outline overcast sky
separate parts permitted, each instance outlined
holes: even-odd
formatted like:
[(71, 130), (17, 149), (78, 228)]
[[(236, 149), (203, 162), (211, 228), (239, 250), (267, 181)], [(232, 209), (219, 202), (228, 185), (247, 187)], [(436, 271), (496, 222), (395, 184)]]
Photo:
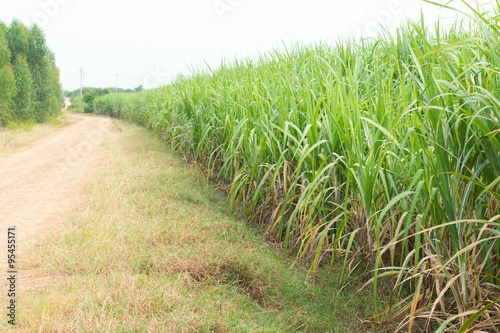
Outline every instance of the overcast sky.
[(61, 79), (64, 89), (72, 90), (80, 87), (80, 78), (78, 69), (82, 64), (85, 69), (85, 86), (114, 87), (118, 75), (118, 87), (133, 88), (140, 85), (150, 88), (166, 83), (178, 73), (190, 74), (190, 67), (203, 68), (206, 63), (216, 68), (223, 58), (230, 60), (266, 52), (281, 45), (298, 42), (307, 44), (320, 41), (331, 42), (342, 36), (350, 36), (362, 33), (374, 37), (380, 23), (391, 28), (398, 25), (407, 18), (418, 19), (422, 9), (428, 22), (433, 22), (439, 14), (449, 23), (456, 19), (453, 13), (416, 0), (140, 0), (16, 0), (0, 0), (0, 20), (9, 23), (15, 16), (28, 24), (36, 22), (42, 26), (47, 36), (48, 45), (56, 55), (57, 64), (61, 70)]

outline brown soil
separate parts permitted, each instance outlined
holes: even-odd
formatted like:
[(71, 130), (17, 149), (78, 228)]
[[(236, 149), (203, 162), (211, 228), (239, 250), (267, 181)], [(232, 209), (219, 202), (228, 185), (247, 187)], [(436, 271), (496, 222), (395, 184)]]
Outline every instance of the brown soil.
[[(77, 205), (79, 194), (91, 175), (96, 169), (103, 157), (101, 143), (112, 127), (112, 121), (107, 118), (79, 115), (69, 115), (82, 120), (47, 136), (32, 145), (13, 152), (9, 155), (0, 157), (0, 277), (7, 276), (7, 235), (9, 227), (15, 226), (17, 259), (22, 261), (23, 253), (28, 252), (35, 243), (48, 235), (52, 235), (63, 230), (61, 214), (69, 211)], [(18, 279), (28, 278), (29, 272), (23, 272), (18, 261), (16, 267), (19, 271)], [(35, 286), (39, 283), (32, 281)]]

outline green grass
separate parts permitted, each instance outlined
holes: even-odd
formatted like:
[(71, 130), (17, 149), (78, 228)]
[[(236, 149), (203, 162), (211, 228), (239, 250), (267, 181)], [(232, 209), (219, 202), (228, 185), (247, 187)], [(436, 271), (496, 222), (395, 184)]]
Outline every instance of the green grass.
[(143, 128), (116, 119), (115, 130), (105, 144), (106, 158), (105, 165), (86, 190), (76, 212), (66, 216), (66, 231), (42, 242), (30, 254), (23, 269), (35, 270), (37, 276), (47, 276), (58, 281), (51, 286), (19, 293), (19, 331), (26, 332), (344, 332), (375, 331), (375, 326), (363, 326), (360, 320), (373, 312), (373, 301), (370, 291), (353, 296), (360, 283), (340, 291), (339, 270), (320, 268), (316, 277), (308, 276), (306, 268), (293, 267), (272, 244), (265, 241), (261, 232), (229, 212), (226, 198), (215, 190), (198, 167), (187, 164), (160, 140)]
[[(441, 330), (457, 330), (468, 325), (466, 320), (476, 311), (500, 298), (500, 225), (498, 219), (500, 212), (500, 60), (497, 53), (500, 37), (497, 8), (495, 13), (472, 13), (470, 23), (458, 23), (449, 30), (429, 29), (424, 21), (405, 24), (394, 35), (382, 34), (375, 40), (340, 40), (334, 45), (297, 46), (263, 55), (257, 60), (244, 60), (177, 79), (172, 85), (142, 93), (121, 101), (119, 94), (96, 100), (96, 112), (125, 118), (151, 128), (173, 147), (204, 166), (217, 181), (228, 184), (231, 206), (243, 201), (249, 220), (264, 226), (271, 237), (299, 261), (311, 263), (314, 270), (320, 263), (344, 261), (345, 273), (355, 266), (372, 278), (371, 290), (377, 296), (381, 277), (392, 277), (394, 295), (410, 290), (410, 296), (404, 300), (404, 310), (392, 317), (394, 308), (376, 304), (375, 322), (399, 321), (402, 328), (411, 330), (421, 318), (429, 319), (428, 325), (441, 325)], [(500, 308), (497, 303), (475, 321), (495, 331), (500, 317)]]

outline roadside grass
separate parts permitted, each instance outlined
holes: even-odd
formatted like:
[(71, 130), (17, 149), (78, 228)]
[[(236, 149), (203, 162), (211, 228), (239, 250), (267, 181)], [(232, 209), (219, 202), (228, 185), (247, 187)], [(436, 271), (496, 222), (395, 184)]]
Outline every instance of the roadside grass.
[(369, 291), (356, 294), (359, 284), (341, 290), (339, 272), (321, 266), (314, 277), (308, 276), (306, 269), (292, 265), (274, 246), (265, 241), (263, 234), (228, 211), (227, 199), (213, 188), (198, 167), (187, 164), (151, 132), (130, 123), (114, 120), (116, 129), (105, 142), (106, 159), (104, 167), (87, 187), (77, 210), (66, 216), (67, 230), (37, 244), (28, 255), (23, 268), (37, 271), (40, 275), (53, 277), (59, 281), (49, 287), (24, 291), (19, 297), (18, 332), (364, 332), (377, 331), (376, 327), (362, 325), (360, 319), (373, 313), (373, 294)]
[(45, 123), (39, 124), (32, 121), (21, 123), (20, 124), (12, 123), (8, 124), (5, 128), (0, 128), (0, 155), (7, 153), (22, 147), (28, 145), (49, 134), (56, 131), (60, 128), (79, 121), (77, 118), (69, 117), (65, 114), (62, 114), (57, 117), (48, 119)]

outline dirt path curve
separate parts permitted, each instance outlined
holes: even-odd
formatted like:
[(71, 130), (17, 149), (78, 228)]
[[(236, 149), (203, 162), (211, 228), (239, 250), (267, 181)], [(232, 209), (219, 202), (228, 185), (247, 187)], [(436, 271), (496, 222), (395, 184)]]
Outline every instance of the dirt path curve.
[(80, 190), (88, 179), (91, 171), (99, 160), (100, 152), (100, 145), (112, 126), (111, 120), (106, 118), (78, 115), (69, 115), (82, 120), (47, 136), (32, 145), (0, 158), (0, 270), (0, 276), (4, 276), (7, 254), (7, 229), (11, 226), (16, 226), (16, 236), (17, 250), (21, 253), (27, 250), (32, 243), (51, 233), (57, 232), (58, 227), (53, 219), (54, 215), (74, 205), (75, 194)]

